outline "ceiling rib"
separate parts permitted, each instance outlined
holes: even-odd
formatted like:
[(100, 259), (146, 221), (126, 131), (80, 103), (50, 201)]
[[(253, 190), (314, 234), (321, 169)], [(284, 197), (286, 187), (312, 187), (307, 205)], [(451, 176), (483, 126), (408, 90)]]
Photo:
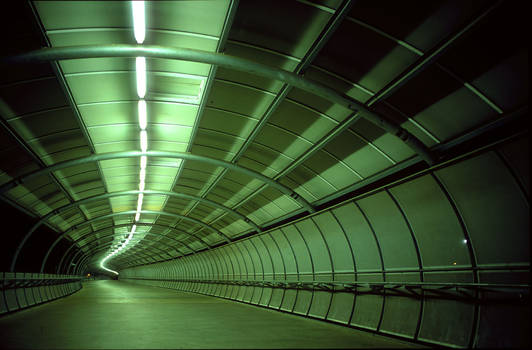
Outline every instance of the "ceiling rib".
[[(78, 245), (80, 249), (96, 241), (107, 238), (112, 237), (116, 237), (123, 236), (123, 233), (118, 233), (114, 232), (107, 235), (93, 238), (95, 239), (85, 244), (79, 244), (79, 242), (87, 238), (89, 238), (90, 234), (81, 237), (72, 242), (71, 246)], [(45, 265), (50, 255), (51, 249), (49, 249), (47, 253), (43, 259), (40, 272), (43, 273)], [(173, 241), (179, 244), (187, 246), (184, 243), (176, 239), (169, 237), (165, 237), (165, 238)], [(110, 229), (108, 228), (114, 229), (117, 225), (109, 227), (95, 231), (95, 234)], [(155, 235), (159, 236), (162, 234), (158, 234), (150, 232), (146, 232), (146, 235)], [(182, 252), (176, 247), (175, 248), (182, 256), (187, 255)], [(127, 224), (127, 226), (132, 226), (131, 224)], [(112, 241), (106, 243), (114, 243)], [(145, 225), (149, 227), (149, 224)], [(121, 226), (126, 226), (125, 224)], [(129, 247), (129, 249), (133, 247)]]
[[(267, 183), (281, 192), (289, 195), (299, 201), (308, 210), (313, 212), (312, 206), (304, 199), (288, 188), (272, 179), (250, 170), (230, 163), (215, 159), (183, 152), (167, 152), (149, 151), (145, 152), (133, 151), (121, 152), (100, 154), (96, 154), (83, 158), (57, 163), (46, 168), (19, 177), (7, 183), (0, 186), (0, 194), (4, 193), (8, 190), (15, 187), (32, 178), (66, 168), (97, 161), (124, 158), (129, 158), (142, 156), (174, 158), (194, 160), (204, 162), (218, 166), (229, 168), (233, 170), (255, 178)], [(13, 257), (11, 265), (11, 271), (14, 271), (17, 260), (21, 250), (30, 235), (26, 235), (17, 248)], [(200, 221), (181, 215), (174, 214), (174, 217), (197, 222), (200, 226), (211, 227)], [(232, 240), (221, 232), (213, 228), (217, 233), (224, 237), (227, 242)], [(88, 220), (84, 223), (89, 223), (94, 220)], [(169, 213), (159, 212), (164, 214), (169, 215)]]
[[(75, 225), (70, 228), (59, 236), (57, 238), (52, 245), (52, 248), (63, 238), (67, 235), (73, 231), (92, 222), (98, 221), (111, 218), (118, 216), (135, 214), (137, 211), (124, 211), (122, 212), (113, 213), (100, 216), (94, 218)], [(178, 214), (160, 211), (146, 210), (142, 210), (141, 213), (146, 214), (155, 214), (168, 216), (176, 218), (184, 217), (188, 221), (202, 226), (208, 228), (222, 237), (227, 240), (228, 240), (226, 236), (218, 230), (198, 220)], [(179, 231), (181, 232), (195, 238), (204, 243), (207, 248), (212, 246), (206, 242), (202, 239), (194, 234), (184, 231)], [(132, 227), (133, 223), (130, 224)]]
[[(4, 129), (8, 132), (19, 146), (37, 163), (38, 167), (42, 169), (46, 167), (46, 165), (38, 156), (14, 130), (5, 122), (3, 118), (0, 118), (0, 123)], [(49, 176), (53, 183), (57, 186), (71, 204), (74, 201), (72, 197), (56, 176), (52, 173), (50, 173)], [(2, 193), (1, 197), (5, 202), (13, 203), (13, 201), (6, 197)], [(38, 215), (29, 210), (24, 207), (24, 211), (32, 214), (34, 217)], [(55, 231), (60, 228), (53, 227), (50, 223), (46, 223), (46, 225)], [(81, 211), (82, 215), (87, 219), (84, 212)], [(17, 204), (17, 207), (21, 208), (21, 206)]]
[[(73, 113), (90, 150), (91, 154), (95, 153), (94, 146), (86, 127), (82, 119), (78, 108), (74, 100), (70, 89), (64, 77), (64, 75), (57, 61), (52, 61), (50, 64), (52, 69)], [(43, 24), (33, 2), (34, 1), (27, 1), (33, 15), (35, 26), (36, 24), (42, 40), (47, 47), (52, 47), (51, 43), (49, 39)], [(98, 174), (104, 186), (105, 191), (107, 192), (107, 186), (105, 182), (105, 179), (102, 174), (99, 164), (97, 165)], [(79, 209), (85, 219), (90, 218), (81, 207)], [(94, 231), (92, 225), (90, 230)], [(73, 203), (73, 199), (69, 201)]]
[[(348, 0), (343, 2), (339, 8), (325, 26), (304, 56), (299, 62), (293, 72), (300, 75), (307, 69), (313, 60), (326, 43), (348, 13), (352, 5), (352, 1)], [(279, 106), (284, 100), (292, 88), (289, 84), (284, 83), (281, 88), (265, 111), (261, 118), (237, 153), (232, 158), (231, 163), (236, 164), (266, 125)], [(211, 183), (201, 192), (200, 196), (204, 198), (208, 195), (213, 188), (218, 184), (227, 172), (227, 169), (223, 169)], [(197, 204), (194, 204), (190, 209), (185, 212), (187, 214), (196, 208)]]
[[(95, 244), (93, 245), (86, 248), (88, 248), (88, 252), (83, 254), (82, 259), (81, 257), (80, 262), (83, 260), (87, 260), (91, 258), (95, 253), (100, 251), (104, 249), (109, 249), (107, 245), (101, 245)], [(148, 254), (140, 252), (136, 252), (136, 254), (143, 256), (143, 258), (147, 260), (147, 262), (142, 262), (145, 263), (153, 263), (158, 261), (152, 256)], [(109, 263), (110, 267), (114, 267), (115, 266), (111, 262)], [(92, 250), (95, 249), (95, 251)]]
[[(94, 27), (92, 28), (82, 28), (60, 29), (48, 30), (47, 33), (52, 34), (69, 34), (76, 33), (99, 32), (103, 32), (101, 31), (110, 32), (131, 32), (131, 27), (123, 27), (119, 28), (115, 27)], [(194, 32), (178, 31), (180, 30), (151, 29), (150, 27), (149, 31), (153, 33), (162, 34), (166, 34), (179, 35), (197, 38), (210, 40), (214, 41), (219, 39), (215, 36)]]
[[(395, 37), (373, 26), (358, 19), (348, 16), (345, 20), (355, 23), (380, 35), (392, 41), (419, 56), (423, 56), (424, 52), (410, 44)], [(485, 95), (475, 87), (462, 79), (450, 70), (439, 63), (434, 65), (451, 76), (462, 84), (469, 90), (476, 95), (495, 111), (500, 114), (504, 113), (504, 111)], [(334, 9), (324, 6), (311, 3), (305, 0), (297, 0), (297, 1), (316, 8), (328, 13), (334, 13)], [(339, 77), (342, 80), (347, 82), (360, 89), (362, 87), (346, 80), (345, 78)]]
[[(456, 41), (466, 33), (496, 8), (500, 5), (501, 0), (484, 11), (477, 17), (455, 33), (437, 45), (431, 50), (423, 55), (420, 59), (400, 74), (378, 92), (365, 102), (365, 106), (369, 108), (381, 101), (399, 88), (412, 78), (428, 67)], [(359, 119), (358, 112), (354, 112), (350, 117), (339, 124), (317, 143), (284, 170), (274, 177), (275, 180), (279, 180), (279, 178), (287, 174), (296, 167), (304, 162), (329, 142)], [(261, 186), (258, 190), (232, 207), (234, 209), (238, 208), (245, 203), (260, 193), (265, 187)], [(224, 216), (222, 213), (220, 216), (210, 221), (211, 225)], [(197, 229), (196, 233), (202, 231)]]
[[(159, 243), (161, 239), (163, 239), (166, 237), (161, 237), (161, 234), (155, 234), (148, 232), (147, 235), (151, 234), (153, 236), (152, 239), (148, 240), (148, 243), (153, 243), (150, 245), (144, 244), (140, 245), (136, 245), (127, 250), (126, 252), (117, 256), (113, 260), (114, 265), (120, 268), (123, 266), (128, 264), (136, 258), (136, 254), (140, 253), (144, 253), (151, 254), (148, 248), (155, 247), (155, 244)], [(162, 259), (155, 259), (155, 262), (159, 262), (162, 261), (177, 258), (169, 253), (165, 252), (170, 256), (166, 257), (159, 255)], [(167, 244), (163, 244), (166, 246), (173, 247)], [(180, 258), (181, 257), (185, 256), (179, 252), (177, 252), (181, 254)]]
[(500, 5), (503, 1), (499, 1), (488, 8), (470, 22), (449, 37), (445, 39), (423, 55), (420, 59), (408, 68), (402, 73), (394, 79), (377, 93), (370, 98), (365, 104), (367, 107), (371, 107), (380, 100), (384, 99), (402, 86), (411, 79), (428, 67), (450, 47), (453, 43), (459, 39), (490, 13)]
[[(134, 255), (133, 260), (135, 257), (135, 255), (143, 255), (146, 257), (150, 257), (155, 262), (162, 260), (166, 260), (176, 258), (167, 251), (151, 244), (148, 248), (144, 243), (142, 248), (137, 245), (133, 246), (129, 248)], [(86, 254), (90, 260), (93, 256), (90, 251), (94, 248), (105, 247), (109, 249), (113, 242), (112, 241), (100, 243), (97, 239), (90, 244), (84, 245), (88, 250)], [(119, 254), (113, 258), (111, 265), (116, 265), (116, 262), (124, 259), (125, 258), (128, 260), (123, 254)], [(173, 248), (177, 254), (180, 254), (180, 257), (184, 256), (176, 247), (163, 243), (164, 246)], [(146, 231), (146, 236), (159, 236), (157, 235)], [(154, 242), (154, 240), (148, 237), (147, 242)], [(143, 249), (147, 251), (145, 253)], [(169, 256), (164, 256), (166, 254)]]
[[(166, 225), (147, 223), (136, 223), (137, 226), (142, 226), (159, 227), (168, 228), (178, 233), (188, 234), (186, 232)], [(63, 254), (58, 265), (57, 273), (59, 273), (59, 270), (62, 265), (64, 260), (68, 254), (71, 249), (75, 247), (75, 244), (72, 244)], [(103, 228), (98, 231), (102, 231), (124, 227), (132, 226), (132, 223), (125, 224), (116, 224)], [(178, 241), (194, 253), (193, 254), (201, 250), (195, 250), (185, 243), (186, 242)], [(84, 235), (77, 239), (78, 241), (83, 239), (88, 238), (93, 234), (91, 232)], [(207, 245), (206, 249), (211, 249), (211, 247)], [(47, 254), (51, 254), (50, 250)]]
[(361, 113), (364, 118), (396, 137), (417, 153), (429, 164), (433, 164), (436, 160), (426, 145), (405, 129), (377, 113), (369, 109), (362, 103), (333, 89), (319, 83), (311, 81), (293, 73), (245, 59), (212, 52), (182, 48), (154, 46), (118, 45), (87, 45), (85, 46), (75, 46), (48, 48), (32, 51), (2, 59), (4, 61), (11, 64), (37, 62), (52, 60), (105, 57), (124, 57), (139, 56), (183, 60), (217, 65), (241, 71), (248, 72), (268, 78), (278, 80), (324, 98), (339, 105)]
[[(106, 219), (113, 218), (117, 216), (124, 215), (134, 215), (138, 211), (127, 211), (123, 212), (120, 212), (108, 214), (101, 216), (95, 217), (74, 225), (66, 231), (59, 235), (53, 243), (52, 248), (59, 243), (60, 240), (68, 236), (72, 232), (80, 228), (80, 227), (92, 224), (94, 222)], [(13, 257), (11, 264), (11, 271), (15, 271), (16, 263), (21, 250), (25, 242), (22, 242), (17, 248)], [(151, 214), (155, 214), (171, 216), (178, 218), (184, 217), (181, 215), (159, 211), (148, 211), (144, 210), (140, 213)], [(201, 238), (192, 233), (182, 231), (182, 233), (186, 234), (202, 242), (205, 246), (210, 248), (212, 246), (206, 242)], [(184, 220), (187, 220), (199, 225), (203, 226), (210, 227), (210, 226), (198, 220), (188, 217)], [(218, 234), (228, 240), (226, 236), (218, 230), (214, 228), (211, 228), (214, 232)], [(133, 226), (133, 223), (129, 224)]]
[[(496, 8), (500, 5), (500, 1), (484, 11), (472, 21), (437, 45), (431, 50), (427, 52), (416, 62), (400, 74), (363, 104), (368, 108), (368, 109), (384, 99), (402, 86), (411, 79), (428, 67), (456, 41), (466, 33)], [(347, 129), (360, 118), (359, 112), (355, 112), (349, 117), (333, 129), (305, 153), (301, 155), (298, 159), (274, 177), (276, 181), (287, 174), (301, 164), (326, 145), (337, 136)], [(262, 186), (249, 196), (248, 196), (232, 207), (234, 209), (238, 208), (256, 196), (266, 188), (263, 184)], [(226, 214), (222, 214), (210, 221), (210, 225), (221, 219)], [(201, 231), (201, 229), (194, 232), (196, 233)], [(391, 163), (395, 166), (395, 161)]]
[(123, 152), (116, 152), (96, 154), (82, 158), (61, 162), (47, 167), (18, 177), (0, 186), (0, 195), (11, 189), (33, 178), (49, 173), (74, 166), (99, 161), (124, 158), (133, 158), (143, 156), (154, 157), (173, 158), (197, 161), (220, 167), (227, 168), (231, 170), (259, 180), (288, 195), (297, 200), (301, 206), (312, 212), (313, 208), (310, 204), (291, 189), (261, 174), (246, 168), (231, 163), (216, 159), (189, 153), (181, 152), (146, 151), (147, 152), (135, 151), (127, 151)]
[[(405, 48), (411, 52), (419, 56), (423, 56), (425, 53), (421, 50), (415, 47), (409, 43), (399, 39), (361, 20), (348, 16), (345, 20), (355, 23), (380, 35), (388, 39)], [(484, 94), (475, 87), (458, 76), (448, 68), (439, 63), (435, 63), (435, 66), (448, 74), (463, 85), (474, 94), (476, 95), (490, 107), (495, 111), (500, 114), (505, 112)], [(297, 1), (319, 9), (329, 13), (334, 13), (334, 9), (329, 8), (325, 6), (317, 5), (304, 0), (297, 0)], [(315, 68), (322, 70), (329, 74), (334, 75), (335, 77), (340, 79), (367, 93), (371, 92), (357, 84), (351, 82), (342, 77), (337, 76), (317, 66)], [(421, 127), (419, 124), (415, 126)], [(501, 3), (494, 5), (497, 6)], [(388, 104), (386, 102), (382, 102)]]
[[(132, 226), (132, 224), (129, 223), (125, 224), (118, 224), (106, 227), (94, 232), (95, 234), (106, 231), (106, 230), (115, 229), (119, 228), (124, 227)], [(184, 246), (188, 249), (195, 254), (198, 250), (193, 249), (186, 243), (173, 237), (165, 236), (166, 239), (172, 240)], [(137, 223), (136, 225), (137, 227), (141, 226), (154, 227), (168, 228), (168, 225), (155, 224), (149, 223)], [(92, 233), (88, 233), (76, 239), (76, 241), (81, 241), (85, 239), (93, 238), (94, 235)], [(156, 233), (150, 232), (150, 234), (162, 235), (162, 233)], [(173, 231), (179, 232), (183, 232), (176, 229)], [(115, 235), (118, 233), (112, 233)]]
[[(150, 246), (150, 248), (153, 248), (159, 251), (161, 253), (155, 253), (151, 252), (149, 248), (144, 246), (144, 250), (146, 250), (146, 252), (142, 250), (143, 248), (135, 246), (130, 248), (134, 255), (130, 257), (126, 257), (121, 254), (113, 258), (113, 266), (122, 266), (120, 262), (125, 260), (126, 264), (135, 261), (136, 255), (142, 255), (152, 258), (154, 263), (175, 258), (175, 256), (172, 256), (169, 252), (159, 248), (155, 248), (154, 246)], [(167, 254), (167, 256), (164, 255)]]
[[(72, 232), (82, 227), (91, 223), (119, 216), (128, 215), (132, 215), (136, 214), (136, 211), (126, 211), (124, 212), (120, 212), (108, 214), (96, 217), (73, 226), (56, 238), (52, 246), (56, 246), (59, 241)], [(149, 214), (157, 214), (170, 216), (177, 217), (182, 217), (181, 215), (159, 211), (150, 211), (144, 210), (140, 213)], [(191, 233), (184, 231), (179, 231), (182, 233), (190, 236), (194, 238), (203, 243), (206, 247), (211, 248), (212, 246), (201, 238)], [(203, 223), (202, 223), (197, 220), (192, 218), (188, 218), (189, 221), (202, 225), (208, 225)], [(220, 232), (212, 227), (213, 232)], [(133, 225), (133, 223), (129, 223), (128, 225)]]
[[(347, 15), (352, 5), (352, 1), (344, 1), (336, 11), (315, 41), (295, 69), (293, 73), (302, 74), (309, 67), (314, 59), (343, 20)], [(319, 141), (281, 172), (274, 177), (276, 180), (285, 175), (308, 159), (312, 155), (325, 146), (328, 142), (347, 129), (361, 117), (360, 112), (355, 112), (341, 122)], [(232, 162), (237, 162), (240, 157), (254, 140), (258, 134), (266, 124), (277, 108), (289, 93), (291, 88), (288, 84), (284, 84), (270, 105), (261, 119), (240, 150), (234, 158)], [(261, 187), (234, 206), (232, 208), (239, 207), (260, 193), (266, 187), (262, 186)], [(218, 183), (226, 172), (224, 169), (220, 174), (208, 187), (202, 197), (206, 196), (211, 189)], [(209, 222), (214, 223), (225, 215), (221, 215)], [(188, 213), (196, 207), (194, 206)]]
[(155, 191), (151, 190), (141, 191), (136, 190), (134, 191), (126, 191), (106, 193), (101, 195), (98, 195), (82, 199), (51, 211), (44, 216), (36, 223), (31, 227), (22, 240), (20, 244), (20, 249), (17, 249), (17, 253), (21, 250), (26, 241), (30, 238), (37, 228), (47, 221), (50, 218), (72, 208), (99, 200), (122, 196), (135, 195), (142, 193), (146, 196), (153, 195), (165, 195), (170, 197), (183, 198), (209, 204), (215, 207), (223, 210), (243, 220), (260, 232), (261, 229), (249, 219), (237, 212), (229, 208), (210, 200), (195, 196), (167, 191)]
[[(391, 93), (391, 92), (388, 91), (388, 92), (385, 91), (383, 96), (380, 98), (385, 98), (387, 95)], [(395, 81), (399, 87), (402, 83), (398, 81)], [(221, 176), (227, 172), (227, 171), (225, 168)], [(416, 157), (414, 157), (418, 160), (420, 160), (420, 157), (418, 156)], [(300, 160), (300, 158), (298, 158), (295, 160), (296, 162)], [(302, 161), (298, 164), (301, 164), (305, 161)], [(179, 176), (176, 176), (175, 179), (177, 182), (177, 177)], [(376, 96), (376, 100), (378, 100), (377, 96), (375, 95), (373, 96)], [(321, 140), (317, 143), (321, 143), (322, 140)], [(464, 85), (468, 83), (464, 82)], [(389, 84), (392, 84), (394, 81), (391, 81), (393, 82)], [(407, 76), (406, 79), (409, 79)], [(433, 65), (437, 65), (435, 64), (433, 63)], [(387, 86), (388, 88), (391, 86)], [(325, 144), (327, 143), (325, 140)], [(297, 167), (297, 165), (293, 167)], [(484, 101), (487, 103), (489, 102)], [(263, 186), (262, 186), (263, 188), (265, 187)], [(423, 60), (418, 60), (421, 61)], [(182, 168), (181, 166), (180, 169)], [(195, 208), (191, 209), (192, 210)], [(191, 212), (190, 210), (189, 213)], [(327, 136), (329, 136), (328, 134)], [(289, 172), (288, 170), (287, 172)], [(428, 66), (428, 63), (427, 64)], [(371, 99), (370, 100), (371, 102)], [(197, 206), (197, 203), (196, 204)]]
[[(209, 71), (204, 91), (197, 112), (195, 121), (186, 151), (190, 152), (202, 118), (206, 107), (208, 98), (217, 72), (218, 67), (215, 65), (211, 65)], [(225, 46), (237, 11), (239, 0), (232, 0), (228, 7), (227, 15), (226, 15), (220, 36), (218, 40), (215, 52), (222, 53), (225, 51)], [(178, 182), (186, 162), (187, 161), (183, 161), (178, 170), (171, 187), (172, 191)], [(174, 225), (175, 228), (182, 220), (178, 220)], [(165, 208), (167, 200), (165, 200), (162, 207)], [(184, 214), (190, 213), (189, 211)]]

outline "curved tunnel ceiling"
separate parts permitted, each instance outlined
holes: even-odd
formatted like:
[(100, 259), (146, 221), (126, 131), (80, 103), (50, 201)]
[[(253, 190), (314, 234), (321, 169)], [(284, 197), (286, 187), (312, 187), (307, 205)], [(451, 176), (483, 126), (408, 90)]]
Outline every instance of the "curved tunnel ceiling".
[[(146, 96), (139, 97), (135, 57), (107, 57), (58, 60), (50, 63), (4, 64), (0, 67), (0, 110), (2, 133), (0, 182), (5, 200), (35, 216), (80, 248), (88, 266), (94, 267), (136, 227), (135, 237), (121, 254), (106, 263), (115, 270), (185, 255), (235, 240), (317, 208), (323, 208), (345, 194), (413, 166), (427, 168), (426, 158), (411, 146), (414, 139), (439, 162), (449, 159), (452, 149), (483, 133), (519, 119), (528, 108), (528, 50), (522, 36), (525, 11), (517, 3), (488, 1), (470, 2), (437, 1), (423, 2), (325, 1), (227, 1), (146, 2), (146, 34), (141, 45), (198, 50), (244, 59), (303, 77), (307, 81), (320, 84), (356, 104), (352, 107), (285, 83), (282, 79), (250, 73), (244, 67), (230, 68), (195, 62), (146, 56)], [(9, 6), (4, 15), (22, 19), (18, 28), (11, 28), (5, 57), (46, 47), (136, 45), (130, 2), (74, 2), (32, 1)], [(147, 156), (145, 188), (140, 212), (138, 206), (141, 139), (139, 100), (146, 100), (147, 151), (160, 155)], [(130, 152), (133, 156), (102, 160), (105, 154)], [(199, 157), (180, 158), (172, 155), (184, 153)], [(19, 181), (35, 171), (41, 175)], [(91, 156), (98, 161), (76, 162)]]

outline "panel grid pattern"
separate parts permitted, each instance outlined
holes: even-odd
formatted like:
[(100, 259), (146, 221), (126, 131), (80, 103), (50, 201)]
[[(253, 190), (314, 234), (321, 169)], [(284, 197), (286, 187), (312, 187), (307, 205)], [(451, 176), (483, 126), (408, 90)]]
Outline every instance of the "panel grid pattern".
[[(201, 293), (235, 300), (428, 343), (456, 347), (482, 346), (493, 342), (487, 322), (508, 322), (497, 317), (502, 312), (516, 312), (511, 303), (500, 306), (424, 296), (415, 297), (403, 295), (355, 293), (340, 289), (306, 288), (281, 288), (273, 286), (275, 282), (339, 282), (436, 283), (459, 283), (488, 282), (502, 285), (509, 281), (527, 283), (522, 279), (529, 272), (528, 229), (527, 215), (528, 203), (523, 200), (515, 178), (498, 156), (498, 150), (492, 150), (436, 170), (425, 173), (267, 232), (214, 249), (167, 262), (123, 269), (119, 278), (133, 282)], [(513, 215), (491, 215), (487, 227), (485, 211), (493, 201), (478, 196), (499, 197), (497, 207), (488, 210), (507, 210)], [(511, 337), (515, 325), (505, 326), (506, 336), (499, 339), (501, 345), (520, 340)], [(502, 236), (498, 227), (512, 225), (513, 229)], [(484, 169), (482, 178), (472, 175), (471, 169)], [(482, 186), (496, 182), (499, 186), (486, 191)], [(520, 320), (527, 316), (522, 312), (513, 315)], [(506, 199), (497, 195), (498, 190), (508, 194)], [(238, 282), (239, 284), (219, 283), (215, 281)], [(494, 246), (490, 241), (504, 239)], [(481, 322), (476, 313), (483, 314)], [(262, 282), (262, 287), (251, 282)]]

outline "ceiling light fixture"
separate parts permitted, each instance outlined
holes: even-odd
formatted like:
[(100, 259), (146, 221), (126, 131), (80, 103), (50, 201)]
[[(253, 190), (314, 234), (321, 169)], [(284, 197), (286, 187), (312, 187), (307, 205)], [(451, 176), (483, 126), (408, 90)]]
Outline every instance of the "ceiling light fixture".
[(140, 133), (140, 143), (142, 153), (147, 151), (147, 132), (144, 130), (143, 129)]
[(137, 93), (139, 98), (144, 98), (146, 93), (146, 61), (145, 57), (137, 57), (136, 60), (136, 75), (137, 89)]
[(146, 32), (145, 23), (145, 1), (132, 1), (132, 9), (134, 29), (134, 33), (135, 39), (138, 44), (142, 44), (145, 39), (145, 30)]
[(140, 178), (140, 182), (143, 183), (145, 182), (146, 173), (146, 169), (144, 168), (143, 170), (141, 167), (139, 177)]
[(145, 156), (141, 156), (140, 161), (140, 167), (141, 169), (145, 169), (147, 164), (147, 157)]
[(145, 130), (147, 126), (147, 110), (146, 101), (142, 99), (138, 101), (138, 113), (139, 125), (141, 130)]

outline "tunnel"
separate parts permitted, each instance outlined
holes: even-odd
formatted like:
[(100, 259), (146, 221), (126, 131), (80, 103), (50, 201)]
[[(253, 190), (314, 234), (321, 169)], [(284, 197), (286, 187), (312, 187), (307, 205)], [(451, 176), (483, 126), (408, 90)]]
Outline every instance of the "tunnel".
[(530, 277), (528, 81), (528, 9), (525, 1), (315, 0), (47, 1), (7, 1), (0, 11), (3, 40), (0, 63), (0, 203), (2, 222), (1, 242), (0, 345), (10, 348), (75, 348), (79, 349), (180, 348), (529, 348), (530, 344)]

